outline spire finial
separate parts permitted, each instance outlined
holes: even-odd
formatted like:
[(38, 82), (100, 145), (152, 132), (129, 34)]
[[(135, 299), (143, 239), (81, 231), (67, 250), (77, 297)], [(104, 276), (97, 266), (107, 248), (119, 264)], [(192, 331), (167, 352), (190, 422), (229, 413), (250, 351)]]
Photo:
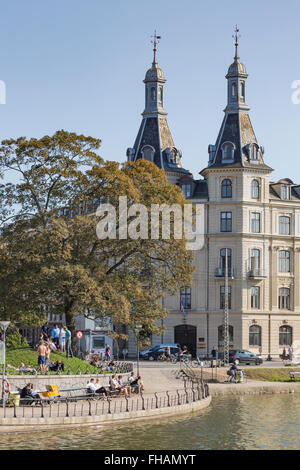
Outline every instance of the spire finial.
[(235, 61), (239, 59), (238, 52), (239, 38), (242, 36), (239, 34), (239, 30), (237, 24), (234, 31), (236, 33), (232, 36), (235, 40), (235, 58), (234, 56)]
[(157, 64), (156, 59), (156, 55), (157, 47), (161, 38), (161, 36), (157, 35), (155, 29), (154, 35), (150, 37), (154, 38), (151, 40), (151, 44), (152, 43), (154, 47), (153, 48), (153, 53), (154, 53), (152, 66), (154, 66), (154, 68)]

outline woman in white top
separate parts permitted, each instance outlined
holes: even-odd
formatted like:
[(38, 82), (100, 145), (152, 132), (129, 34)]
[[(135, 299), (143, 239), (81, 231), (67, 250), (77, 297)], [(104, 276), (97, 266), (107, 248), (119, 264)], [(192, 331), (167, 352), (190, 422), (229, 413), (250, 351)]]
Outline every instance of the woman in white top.
[(60, 351), (65, 351), (65, 333), (66, 333), (63, 327), (60, 328), (59, 339), (59, 345)]

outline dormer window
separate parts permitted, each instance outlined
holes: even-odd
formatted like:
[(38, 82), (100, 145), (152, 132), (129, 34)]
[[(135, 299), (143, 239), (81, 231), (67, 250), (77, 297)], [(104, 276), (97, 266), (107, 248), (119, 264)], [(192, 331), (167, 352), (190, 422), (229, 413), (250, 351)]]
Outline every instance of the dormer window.
[(155, 150), (152, 146), (148, 145), (145, 145), (142, 149), (142, 158), (149, 161), (153, 162), (155, 151)]
[(281, 199), (285, 200), (289, 200), (290, 198), (290, 187), (287, 185), (282, 185), (281, 188)]
[(181, 185), (181, 188), (185, 197), (190, 197), (191, 195), (191, 185), (189, 184), (185, 184)]
[(227, 161), (228, 163), (234, 161), (234, 155), (235, 145), (231, 142), (227, 142), (223, 143), (221, 148), (222, 150), (222, 161), (226, 163)]
[(256, 144), (252, 144), (250, 147), (250, 160), (254, 161), (258, 161), (258, 145)]

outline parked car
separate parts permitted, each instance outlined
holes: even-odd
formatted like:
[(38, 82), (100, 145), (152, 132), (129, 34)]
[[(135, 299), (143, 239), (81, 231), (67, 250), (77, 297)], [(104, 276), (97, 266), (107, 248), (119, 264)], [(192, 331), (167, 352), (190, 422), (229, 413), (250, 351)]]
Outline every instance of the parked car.
[(159, 344), (154, 346), (147, 350), (143, 351), (140, 353), (140, 357), (146, 360), (152, 360), (156, 359), (158, 355), (165, 351), (165, 348), (169, 346), (171, 349), (171, 354), (175, 354), (175, 352), (172, 352), (172, 348), (176, 348), (176, 352), (179, 352), (181, 349), (179, 344), (173, 343), (168, 343), (164, 344)]
[(250, 365), (252, 364), (259, 365), (263, 363), (263, 359), (255, 354), (247, 350), (230, 350), (229, 353), (229, 362), (231, 363), (242, 364), (246, 364)]

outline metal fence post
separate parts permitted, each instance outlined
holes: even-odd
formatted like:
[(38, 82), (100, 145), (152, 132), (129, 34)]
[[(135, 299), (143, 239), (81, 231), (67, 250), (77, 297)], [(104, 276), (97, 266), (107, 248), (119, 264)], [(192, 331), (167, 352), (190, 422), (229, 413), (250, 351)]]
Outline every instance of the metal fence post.
[(126, 412), (129, 412), (128, 399), (127, 395), (126, 397), (125, 395), (126, 405)]
[(44, 406), (41, 400), (41, 417), (44, 418)]
[(168, 401), (168, 408), (170, 405), (170, 398), (169, 393), (167, 390), (166, 393)]
[(91, 407), (91, 400), (88, 400), (89, 410), (89, 416), (92, 416)]
[(66, 417), (69, 417), (69, 405), (67, 397), (66, 400)]
[(178, 405), (181, 405), (181, 400), (179, 391), (177, 390), (178, 401)]
[(141, 391), (140, 396), (141, 394), (142, 404), (142, 410), (145, 410), (145, 407), (143, 394)]
[(156, 403), (156, 408), (158, 408), (158, 399), (157, 392), (155, 392), (154, 395), (155, 395)]

